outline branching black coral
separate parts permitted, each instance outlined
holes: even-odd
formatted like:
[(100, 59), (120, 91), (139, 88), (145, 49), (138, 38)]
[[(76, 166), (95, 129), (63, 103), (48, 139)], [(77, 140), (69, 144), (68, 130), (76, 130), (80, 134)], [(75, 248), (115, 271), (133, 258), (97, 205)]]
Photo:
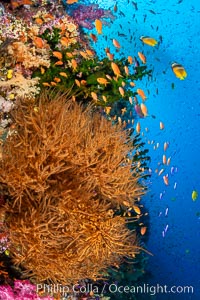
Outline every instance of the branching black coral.
[(0, 182), (9, 194), (11, 199), (7, 204), (7, 224), (10, 230), (11, 250), (14, 263), (25, 267), (24, 275), (30, 277), (36, 281), (43, 281), (71, 283), (84, 278), (101, 278), (101, 272), (110, 265), (119, 264), (123, 256), (132, 257), (140, 250), (137, 245), (136, 236), (127, 229), (124, 218), (120, 216), (115, 216), (114, 211), (120, 206), (133, 206), (136, 198), (143, 194), (144, 190), (138, 182), (141, 175), (134, 173), (132, 163), (126, 158), (132, 144), (124, 130), (118, 125), (113, 125), (98, 114), (94, 113), (90, 106), (85, 109), (74, 101), (63, 95), (56, 95), (52, 100), (52, 95), (42, 94), (37, 101), (23, 100), (21, 102), (12, 114), (15, 126), (14, 131), (7, 139), (3, 147), (2, 161), (0, 163)]

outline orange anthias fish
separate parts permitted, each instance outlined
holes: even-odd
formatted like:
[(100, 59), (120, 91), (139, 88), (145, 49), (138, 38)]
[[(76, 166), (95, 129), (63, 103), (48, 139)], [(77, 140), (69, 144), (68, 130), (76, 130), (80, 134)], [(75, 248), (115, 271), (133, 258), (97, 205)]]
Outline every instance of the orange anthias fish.
[(128, 61), (131, 65), (133, 62), (133, 58), (130, 56), (128, 56)]
[(163, 130), (164, 129), (164, 125), (163, 122), (160, 122), (160, 130)]
[(163, 176), (163, 180), (165, 184), (165, 185), (169, 185), (169, 181), (167, 176)]
[(60, 60), (58, 61), (53, 65), (58, 66), (63, 65), (63, 61)]
[(98, 33), (98, 34), (102, 34), (102, 24), (101, 20), (97, 19), (95, 21), (95, 27)]
[(114, 59), (114, 55), (109, 52), (106, 53), (106, 54), (109, 60), (112, 61)]
[(58, 51), (53, 51), (52, 53), (54, 57), (59, 58), (57, 59), (62, 60), (62, 53)]
[(41, 66), (40, 68), (41, 74), (44, 74), (45, 73), (45, 69)]
[(142, 112), (145, 117), (148, 116), (148, 111), (146, 105), (143, 103), (141, 103), (140, 106)]
[(56, 77), (55, 76), (54, 80), (57, 84), (58, 83), (62, 80), (60, 78)]
[(110, 114), (111, 108), (111, 107), (105, 107), (104, 110), (108, 116), (109, 112)]
[(124, 66), (124, 68), (126, 75), (129, 75), (129, 68), (126, 66)]
[(120, 70), (117, 64), (113, 62), (111, 64), (112, 69), (114, 73), (117, 77), (118, 80), (118, 77), (123, 77), (121, 74)]
[(95, 42), (96, 44), (97, 40), (98, 40), (96, 35), (92, 33), (91, 32), (90, 36), (94, 43)]
[(113, 44), (116, 48), (120, 48), (121, 46), (119, 42), (115, 39), (113, 39)]
[(133, 87), (137, 85), (133, 82), (128, 83), (131, 84), (129, 85)]
[(140, 97), (141, 97), (144, 102), (147, 98), (143, 90), (141, 89), (137, 89), (137, 92)]
[(141, 211), (139, 207), (135, 205), (133, 205), (133, 209), (136, 213), (136, 214), (140, 215), (141, 213)]
[(68, 77), (66, 73), (64, 72), (60, 72), (60, 74), (59, 72), (60, 76), (67, 78)]
[(68, 4), (72, 4), (78, 2), (78, 0), (67, 0), (66, 3)]
[(42, 86), (45, 86), (50, 87), (50, 84), (46, 82), (41, 83), (44, 85)]
[(103, 78), (97, 78), (97, 82), (100, 84), (107, 86), (107, 84), (110, 83), (106, 80), (108, 79)]
[(79, 51), (80, 54), (83, 58), (88, 59), (88, 57), (87, 53), (83, 51)]
[(40, 18), (36, 18), (35, 21), (36, 24), (41, 25), (43, 24), (43, 20)]
[(141, 227), (140, 231), (141, 235), (144, 235), (146, 233), (147, 227), (143, 226), (144, 227)]
[(140, 52), (138, 52), (138, 55), (143, 64), (146, 64), (146, 58), (144, 54)]
[(69, 45), (69, 39), (66, 37), (61, 37), (60, 41), (62, 45), (68, 47)]
[(70, 52), (66, 52), (66, 57), (69, 58), (73, 58), (74, 57), (72, 53)]
[(125, 93), (123, 88), (121, 87), (119, 87), (119, 91), (122, 97), (124, 97), (124, 95)]
[(166, 164), (167, 162), (166, 155), (163, 155), (163, 164), (167, 165)]
[(80, 81), (77, 79), (75, 79), (75, 82), (78, 87), (82, 86), (81, 85)]
[(33, 40), (35, 45), (37, 46), (35, 47), (42, 48), (43, 48), (44, 44), (44, 40), (42, 38), (35, 36)]
[(141, 127), (139, 122), (137, 122), (136, 128), (136, 132), (139, 134), (141, 130)]
[(91, 97), (92, 95), (93, 100), (98, 101), (98, 97), (96, 93), (95, 92), (91, 92)]
[(166, 151), (169, 145), (168, 141), (167, 143), (166, 141), (164, 144), (164, 151)]
[(78, 66), (77, 61), (74, 59), (72, 59), (71, 62), (73, 70), (76, 70)]
[(88, 55), (88, 56), (93, 57), (94, 57), (95, 53), (95, 52), (89, 49), (87, 49), (85, 50)]
[(171, 159), (171, 158), (170, 156), (167, 160), (167, 165), (170, 165)]

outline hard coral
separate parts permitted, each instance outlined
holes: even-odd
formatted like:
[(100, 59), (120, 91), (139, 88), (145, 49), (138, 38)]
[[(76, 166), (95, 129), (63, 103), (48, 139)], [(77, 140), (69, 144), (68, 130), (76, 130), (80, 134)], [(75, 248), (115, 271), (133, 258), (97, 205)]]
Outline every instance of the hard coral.
[(101, 273), (110, 265), (119, 264), (124, 256), (133, 257), (139, 250), (135, 236), (127, 229), (125, 219), (114, 212), (121, 206), (133, 206), (135, 199), (143, 193), (143, 189), (138, 182), (141, 174), (133, 174), (133, 167), (126, 157), (131, 148), (131, 142), (120, 126), (114, 126), (108, 121), (92, 111), (91, 105), (85, 109), (80, 105), (62, 95), (57, 95), (53, 98), (52, 94), (41, 94), (37, 102), (24, 99), (12, 114), (16, 130), (7, 138), (3, 147), (2, 159), (0, 163), (0, 182), (9, 193), (11, 198), (7, 205), (7, 225), (10, 231), (11, 251), (14, 263), (28, 270), (23, 273), (39, 282), (43, 281), (58, 282), (69, 284), (80, 279), (89, 278), (95, 279), (101, 277)]

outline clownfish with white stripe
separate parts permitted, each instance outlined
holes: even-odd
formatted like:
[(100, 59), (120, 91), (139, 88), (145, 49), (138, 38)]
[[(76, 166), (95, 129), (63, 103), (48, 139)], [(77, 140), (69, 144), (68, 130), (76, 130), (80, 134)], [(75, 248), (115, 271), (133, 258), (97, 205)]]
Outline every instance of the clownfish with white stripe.
[(174, 62), (171, 65), (172, 71), (174, 72), (175, 76), (181, 80), (183, 80), (187, 77), (187, 73), (185, 69), (181, 64)]

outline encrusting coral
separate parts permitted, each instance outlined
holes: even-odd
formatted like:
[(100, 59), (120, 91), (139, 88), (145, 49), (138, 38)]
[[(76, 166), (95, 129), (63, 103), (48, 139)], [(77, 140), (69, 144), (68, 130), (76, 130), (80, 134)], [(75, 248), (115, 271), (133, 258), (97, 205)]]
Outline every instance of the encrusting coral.
[(23, 267), (25, 277), (30, 277), (35, 282), (57, 282), (65, 284), (70, 284), (84, 278), (97, 279), (102, 277), (102, 272), (111, 265), (119, 265), (123, 257), (134, 257), (140, 250), (135, 233), (130, 231), (126, 226), (126, 219), (115, 212), (121, 207), (127, 208), (134, 206), (137, 200), (144, 192), (144, 188), (138, 183), (142, 175), (136, 172), (133, 164), (127, 157), (132, 145), (130, 138), (120, 125), (114, 125), (94, 111), (94, 107), (90, 105), (85, 108), (66, 95), (45, 92), (35, 100), (23, 99), (12, 112), (13, 122), (13, 129), (3, 145), (2, 159), (0, 163), (0, 179), (1, 185), (11, 198), (6, 205), (6, 223), (9, 229), (11, 245), (9, 249), (14, 263)]

